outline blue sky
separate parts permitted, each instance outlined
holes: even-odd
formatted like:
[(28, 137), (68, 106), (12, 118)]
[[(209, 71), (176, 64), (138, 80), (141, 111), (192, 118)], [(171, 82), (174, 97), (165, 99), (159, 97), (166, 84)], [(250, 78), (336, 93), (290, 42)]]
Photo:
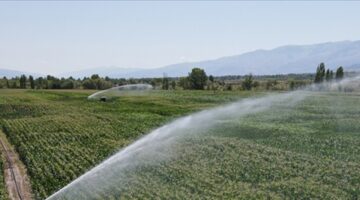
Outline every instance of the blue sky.
[(152, 68), (180, 62), (203, 60), (238, 54), (258, 49), (270, 49), (278, 46), (292, 44), (308, 44), (332, 41), (353, 40), (360, 40), (360, 2), (329, 2), (321, 1), (317, 2), (303, 1), (288, 2), (278, 1), (238, 2), (202, 1), (166, 2), (162, 1), (152, 2), (148, 1), (94, 2), (77, 1), (49, 2), (45, 1), (31, 2), (24, 1), (18, 2), (2, 2), (0, 4), (0, 68), (52, 74), (89, 68), (112, 66), (126, 68)]

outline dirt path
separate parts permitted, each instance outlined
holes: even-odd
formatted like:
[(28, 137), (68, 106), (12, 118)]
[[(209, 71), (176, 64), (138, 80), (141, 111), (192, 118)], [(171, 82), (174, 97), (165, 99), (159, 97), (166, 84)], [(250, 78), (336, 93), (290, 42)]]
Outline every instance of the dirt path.
[(17, 154), (14, 149), (7, 140), (5, 135), (0, 129), (0, 146), (2, 154), (2, 158), (4, 163), (5, 169), (4, 175), (5, 179), (6, 186), (9, 197), (12, 200), (28, 200), (32, 199), (31, 196), (31, 191), (28, 176), (27, 178), (26, 170), (25, 166), (21, 162)]

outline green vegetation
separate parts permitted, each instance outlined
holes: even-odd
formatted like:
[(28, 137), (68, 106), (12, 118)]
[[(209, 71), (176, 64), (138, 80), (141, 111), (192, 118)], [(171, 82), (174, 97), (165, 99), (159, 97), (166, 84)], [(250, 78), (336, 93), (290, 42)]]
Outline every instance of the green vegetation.
[(207, 83), (208, 78), (204, 70), (199, 68), (193, 68), (191, 72), (188, 77), (190, 88), (188, 89), (203, 90)]
[[(105, 80), (101, 78), (97, 75), (95, 74), (96, 75), (92, 75), (90, 79), (85, 79), (82, 84), (84, 89), (96, 89), (100, 90), (107, 89), (111, 87), (112, 87), (112, 83), (107, 80)], [(70, 89), (74, 87), (70, 85), (68, 89)], [(71, 83), (73, 82), (68, 82)], [(62, 88), (64, 88), (63, 86)]]
[(251, 89), (253, 86), (253, 78), (251, 73), (250, 75), (246, 77), (244, 81), (242, 83), (242, 87), (246, 90), (251, 90)]
[(187, 90), (211, 90), (215, 91), (232, 90), (255, 90), (259, 91), (270, 90), (291, 90), (301, 88), (313, 82), (317, 83), (321, 83), (325, 81), (331, 82), (335, 77), (338, 81), (346, 76), (348, 77), (356, 75), (356, 72), (351, 72), (345, 73), (343, 67), (337, 68), (335, 75), (333, 71), (329, 69), (325, 70), (325, 63), (320, 63), (316, 70), (316, 74), (298, 74), (276, 75), (270, 75), (254, 76), (250, 74), (245, 76), (235, 75), (223, 76), (215, 77), (211, 75), (207, 76), (206, 72), (200, 68), (193, 68), (186, 77), (167, 77), (165, 73), (163, 78), (140, 78), (136, 79), (132, 78), (127, 79), (123, 78), (118, 78), (100, 77), (99, 75), (95, 74), (90, 77), (87, 77), (75, 79), (73, 77), (63, 78), (58, 78), (53, 76), (39, 77), (35, 79), (31, 76), (27, 77), (23, 75), (20, 77), (14, 77), (10, 79), (6, 77), (0, 78), (0, 89), (4, 88), (37, 89), (94, 89), (101, 90), (111, 88), (111, 87), (129, 84), (151, 84), (155, 89), (170, 90), (176, 90), (180, 89)]
[[(239, 119), (229, 119), (219, 122), (218, 126), (201, 134), (196, 134), (177, 143), (173, 147), (178, 152), (174, 158), (154, 165), (140, 166), (128, 172), (125, 184), (117, 189), (116, 193), (100, 195), (98, 199), (105, 199), (112, 195), (119, 195), (127, 199), (134, 198), (138, 199), (171, 198), (185, 199), (214, 198), (232, 199), (237, 198), (250, 199), (268, 198), (281, 199), (358, 199), (360, 195), (360, 124), (360, 94), (356, 92), (310, 92), (308, 98), (293, 106), (275, 105), (269, 110)], [(10, 141), (15, 147), (28, 170), (34, 195), (38, 199), (43, 199), (64, 186), (117, 151), (153, 129), (180, 116), (196, 111), (262, 93), (231, 91), (208, 91), (174, 90), (166, 91), (156, 90), (147, 95), (128, 95), (102, 102), (85, 100), (92, 91), (78, 90), (57, 91), (53, 90), (0, 90), (0, 125)]]
[(221, 91), (226, 90), (236, 90), (240, 91), (245, 90), (255, 90), (259, 91), (270, 90), (292, 90), (312, 83), (313, 78), (313, 74), (300, 74), (278, 75), (251, 76), (251, 80), (249, 85), (249, 75), (243, 76), (225, 76), (215, 77), (211, 75), (207, 78), (206, 72), (199, 68), (195, 68), (185, 77), (167, 77), (165, 73), (163, 78), (145, 78), (133, 79), (101, 77), (99, 75), (95, 74), (90, 77), (85, 77), (82, 79), (74, 79), (73, 77), (65, 78), (57, 78), (49, 75), (45, 77), (39, 77), (35, 79), (31, 76), (27, 77), (23, 75), (20, 77), (7, 78), (7, 77), (0, 78), (0, 89), (4, 88), (23, 89), (101, 89), (107, 89), (113, 86), (116, 86), (130, 84), (151, 84), (155, 89), (170, 90), (190, 90), (188, 89)]
[(324, 81), (325, 73), (325, 65), (324, 63), (320, 63), (318, 67), (317, 68), (314, 82), (316, 83), (320, 83)]
[[(293, 106), (276, 105), (267, 111), (250, 115), (241, 119), (234, 119), (223, 122), (214, 128), (199, 135), (187, 138), (170, 148), (176, 148), (176, 153), (171, 160), (161, 162), (152, 166), (141, 166), (127, 172), (124, 185), (111, 194), (119, 195), (126, 199), (152, 199), (162, 197), (173, 199), (359, 199), (360, 195), (360, 107), (359, 94), (320, 93), (312, 95), (297, 105)], [(110, 194), (99, 195), (100, 200)]]
[[(332, 70), (328, 69), (326, 71), (325, 66), (325, 64), (324, 63), (320, 63), (316, 70), (315, 78), (314, 82), (317, 83), (321, 83), (325, 81), (329, 82), (333, 80), (334, 79), (334, 75)], [(342, 66), (341, 66), (337, 68), (335, 76), (336, 80), (340, 80), (344, 78), (344, 70)]]
[(344, 76), (344, 71), (342, 66), (340, 66), (336, 71), (336, 75), (335, 75), (337, 80), (339, 80), (343, 78)]
[(0, 90), (1, 94), (0, 103), (0, 123), (10, 142), (15, 146), (20, 158), (27, 167), (35, 197), (40, 200), (58, 190), (106, 158), (142, 135), (172, 119), (195, 111), (248, 96), (252, 94), (245, 92), (239, 93), (223, 92), (215, 94), (209, 91), (155, 91), (151, 94), (146, 96), (123, 96), (104, 103), (96, 101), (89, 101), (85, 98), (91, 93), (84, 91), (50, 91)]
[(0, 151), (0, 168), (2, 171), (2, 173), (0, 173), (0, 198), (1, 200), (6, 199), (8, 198), (6, 188), (4, 177), (4, 169), (5, 171), (4, 164), (5, 158), (3, 158), (4, 154), (3, 156), (2, 151)]

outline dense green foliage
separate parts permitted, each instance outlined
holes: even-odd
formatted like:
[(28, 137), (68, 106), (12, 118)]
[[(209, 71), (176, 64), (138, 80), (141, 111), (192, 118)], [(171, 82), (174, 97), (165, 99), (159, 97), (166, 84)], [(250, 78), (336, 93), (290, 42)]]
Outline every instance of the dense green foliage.
[(188, 89), (203, 90), (207, 83), (208, 78), (204, 70), (199, 68), (193, 68), (191, 72), (190, 72), (188, 77), (190, 88)]
[(250, 75), (248, 75), (242, 83), (242, 87), (246, 90), (251, 90), (251, 89), (253, 86), (253, 78), (251, 73)]
[(26, 88), (27, 77), (24, 75), (23, 74), (20, 78), (19, 83), (20, 81), (20, 88), (24, 89), (25, 88)]
[[(325, 65), (324, 63), (320, 63), (316, 70), (316, 72), (314, 82), (317, 83), (321, 83), (325, 81), (329, 82), (333, 80), (334, 78), (334, 74), (332, 70), (328, 69), (326, 71)], [(337, 68), (335, 76), (336, 80), (340, 80), (344, 78), (344, 70), (342, 66), (341, 66)]]
[[(360, 199), (360, 108), (359, 94), (347, 94), (324, 93), (313, 94), (299, 104), (294, 106), (275, 105), (268, 111), (250, 115), (244, 118), (228, 120), (206, 132), (183, 140), (170, 148), (177, 149), (173, 159), (158, 163), (152, 166), (141, 166), (124, 174), (125, 184), (119, 190), (114, 193), (128, 199), (153, 199), (161, 197), (173, 199)], [(108, 194), (103, 194), (99, 199), (105, 198)]]
[[(175, 153), (174, 158), (154, 165), (140, 166), (127, 172), (125, 184), (112, 193), (100, 195), (99, 199), (113, 195), (138, 199), (172, 198), (185, 199), (210, 199), (215, 198), (232, 199), (236, 198), (249, 199), (285, 199), (358, 199), (360, 195), (360, 118), (360, 93), (310, 92), (310, 96), (296, 105), (275, 105), (269, 110), (247, 116), (243, 118), (221, 121), (218, 126), (203, 133), (186, 138), (171, 147)], [(179, 91), (157, 91), (147, 96), (123, 96), (105, 103), (85, 100), (87, 93), (83, 91), (70, 92), (2, 90), (0, 101), (0, 122), (11, 143), (16, 146), (22, 160), (27, 167), (34, 193), (37, 198), (42, 198), (56, 191), (110, 155), (152, 129), (176, 117), (202, 109), (248, 96), (252, 93), (244, 92)]]
[(3, 200), (8, 199), (6, 188), (4, 177), (4, 165), (5, 157), (3, 157), (4, 155), (3, 156), (0, 150), (0, 168), (2, 171), (2, 173), (0, 173), (0, 199)]
[(324, 81), (325, 75), (325, 65), (324, 63), (320, 63), (316, 70), (315, 79), (315, 81), (314, 79), (315, 83), (320, 83)]
[(105, 103), (94, 101), (88, 101), (86, 98), (89, 92), (79, 91), (44, 91), (0, 90), (0, 110), (0, 122), (11, 143), (16, 147), (21, 159), (27, 167), (35, 197), (41, 199), (51, 194), (64, 186), (68, 183), (118, 150), (133, 141), (140, 136), (178, 116), (221, 103), (233, 101), (241, 97), (246, 97), (252, 93), (235, 93), (223, 92), (215, 94), (207, 91), (155, 91), (151, 94), (146, 96), (124, 96)]
[[(120, 85), (144, 83), (149, 84), (158, 89), (170, 90), (187, 89), (193, 89), (200, 84), (204, 87), (198, 87), (209, 90), (246, 90), (248, 75), (244, 76), (236, 75), (215, 77), (210, 74), (208, 82), (206, 79), (206, 73), (201, 72), (202, 76), (172, 77), (166, 77), (166, 73), (163, 78), (140, 78), (136, 79), (132, 78), (127, 79), (123, 78), (117, 78), (101, 77), (95, 74), (90, 77), (85, 77), (81, 79), (74, 79), (73, 77), (63, 78), (57, 78), (52, 76), (40, 77), (33, 79), (30, 75), (28, 80), (26, 76), (22, 77), (14, 77), (10, 79), (5, 77), (0, 78), (0, 89), (5, 88), (16, 88), (47, 89), (106, 89), (110, 87)], [(287, 75), (256, 75), (252, 76), (253, 80), (251, 86), (250, 84), (252, 90), (286, 90), (299, 88), (305, 85), (312, 83), (313, 78), (313, 74), (289, 74)], [(192, 81), (196, 80), (196, 82), (191, 83), (190, 77)]]
[(337, 80), (339, 80), (343, 78), (344, 76), (344, 71), (342, 66), (340, 66), (336, 71), (336, 75), (335, 75)]

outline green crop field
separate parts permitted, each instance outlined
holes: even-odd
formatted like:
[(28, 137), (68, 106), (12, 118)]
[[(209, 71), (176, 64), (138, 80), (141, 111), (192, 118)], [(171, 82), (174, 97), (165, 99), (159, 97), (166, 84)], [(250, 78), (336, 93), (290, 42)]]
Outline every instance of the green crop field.
[[(153, 165), (136, 167), (127, 173), (126, 183), (111, 193), (99, 194), (98, 199), (115, 199), (116, 195), (128, 199), (260, 199), (270, 198), (277, 199), (359, 199), (360, 192), (360, 94), (355, 92), (351, 93), (329, 92), (310, 92), (309, 96), (295, 105), (273, 105), (270, 109), (240, 118), (229, 119), (203, 133), (187, 137), (172, 146), (177, 155), (173, 159), (165, 160)], [(10, 141), (15, 147), (28, 171), (35, 199), (42, 199), (52, 194), (117, 151), (153, 129), (181, 116), (200, 110), (251, 96), (264, 94), (247, 92), (173, 91), (157, 91), (144, 95), (130, 95), (116, 98), (107, 102), (89, 101), (85, 98), (91, 92), (77, 91), (46, 91), (0, 90), (0, 125)]]
[[(2, 173), (0, 173), (0, 199), (7, 199), (7, 195), (5, 183), (4, 178), (4, 171), (2, 171)], [(2, 159), (0, 159), (0, 169), (4, 170), (4, 164)], [(1, 156), (3, 156), (2, 154)]]
[(41, 199), (48, 196), (79, 176), (118, 150), (127, 145), (142, 135), (174, 118), (199, 110), (249, 96), (254, 94), (247, 92), (238, 93), (228, 92), (193, 92), (185, 91), (169, 92), (155, 91), (151, 94), (120, 97), (106, 102), (90, 101), (86, 98), (92, 91), (37, 91), (15, 90), (0, 90), (0, 123), (7, 136), (16, 149), (28, 170), (35, 199)]
[(176, 145), (178, 156), (171, 160), (162, 162), (154, 166), (139, 167), (127, 173), (129, 182), (116, 193), (125, 199), (132, 198), (141, 199), (162, 197), (184, 199), (345, 199), (360, 199), (360, 94), (344, 94), (324, 93), (311, 95), (296, 106), (275, 105), (269, 110), (239, 119), (229, 120), (201, 135), (188, 138)]

